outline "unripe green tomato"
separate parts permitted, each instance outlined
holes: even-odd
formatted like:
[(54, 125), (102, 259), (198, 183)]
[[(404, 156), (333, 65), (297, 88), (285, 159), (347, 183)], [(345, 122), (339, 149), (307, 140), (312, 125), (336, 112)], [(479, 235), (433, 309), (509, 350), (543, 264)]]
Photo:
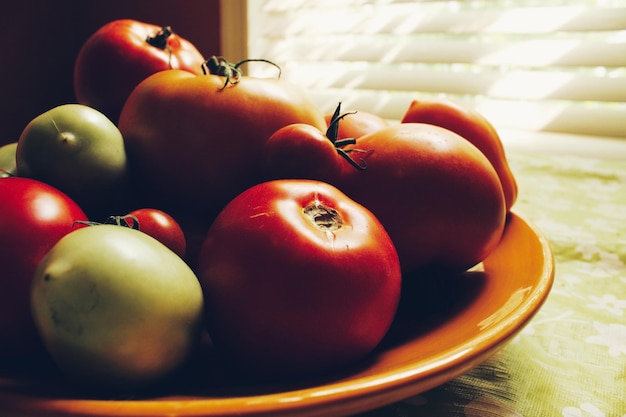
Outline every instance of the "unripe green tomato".
[(19, 138), (16, 154), (18, 176), (32, 178), (47, 183), (66, 193), (87, 211), (100, 206), (109, 204), (118, 197), (120, 190), (124, 188), (127, 176), (127, 161), (123, 138), (116, 125), (103, 114), (97, 110), (81, 104), (64, 104), (51, 109), (36, 117), (26, 126)]
[(136, 230), (115, 225), (97, 225), (79, 229), (62, 238), (50, 251), (38, 266), (33, 279), (31, 297), (31, 307), (35, 322), (44, 343), (54, 361), (70, 380), (83, 386), (109, 391), (145, 388), (161, 380), (180, 367), (200, 341), (202, 325), (203, 297), (200, 285), (194, 273), (177, 255), (153, 238)]
[(16, 175), (16, 156), (17, 142), (13, 142), (2, 146), (0, 146), (0, 178), (2, 178)]

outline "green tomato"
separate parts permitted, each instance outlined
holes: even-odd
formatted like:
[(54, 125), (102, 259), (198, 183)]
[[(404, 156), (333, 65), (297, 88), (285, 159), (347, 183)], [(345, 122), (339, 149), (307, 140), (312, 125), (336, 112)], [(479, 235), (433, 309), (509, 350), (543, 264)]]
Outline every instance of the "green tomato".
[(15, 176), (17, 172), (16, 165), (16, 156), (17, 142), (13, 142), (2, 146), (0, 146), (0, 178)]
[(52, 358), (69, 379), (83, 386), (108, 391), (142, 389), (163, 379), (181, 366), (200, 342), (202, 326), (203, 294), (197, 277), (180, 257), (153, 238), (136, 230), (115, 225), (97, 225), (78, 229), (62, 238), (44, 257), (34, 275), (31, 293), (31, 307), (35, 323), (45, 345)]
[(127, 176), (127, 161), (123, 137), (115, 124), (99, 111), (81, 104), (65, 104), (51, 109), (36, 117), (25, 127), (18, 141), (16, 154), (17, 172), (19, 176), (36, 179), (54, 186), (67, 194), (88, 212), (104, 205), (110, 205), (120, 199), (120, 190), (125, 188)]

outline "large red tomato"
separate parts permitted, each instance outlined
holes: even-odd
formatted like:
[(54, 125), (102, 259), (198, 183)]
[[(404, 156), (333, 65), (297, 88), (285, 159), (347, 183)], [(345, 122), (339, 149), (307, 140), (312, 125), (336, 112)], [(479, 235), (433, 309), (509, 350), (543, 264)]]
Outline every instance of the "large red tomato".
[(151, 74), (168, 69), (179, 69), (198, 74), (202, 73), (203, 56), (192, 43), (172, 32), (171, 27), (161, 27), (151, 24), (129, 19), (121, 19), (107, 23), (89, 37), (80, 50), (76, 59), (74, 71), (74, 87), (76, 97), (79, 103), (88, 105), (97, 109), (116, 122), (124, 102), (135, 86)]
[(0, 179), (0, 239), (2, 243), (0, 251), (0, 357), (31, 353), (40, 344), (30, 313), (30, 293), (31, 279), (40, 261), (59, 239), (79, 226), (74, 222), (86, 222), (87, 217), (78, 205), (63, 193), (48, 185), (35, 180), (16, 177)]
[(480, 113), (472, 107), (448, 99), (438, 99), (434, 100), (413, 100), (402, 119), (402, 123), (425, 123), (437, 125), (453, 131), (472, 143), (487, 157), (494, 167), (500, 179), (505, 197), (507, 210), (510, 210), (516, 200), (518, 191), (516, 180), (508, 164), (504, 148), (497, 131), (489, 121)]
[(344, 169), (338, 184), (345, 193), (372, 211), (386, 228), (395, 244), (404, 270), (410, 270), (427, 266), (459, 271), (467, 269), (482, 261), (497, 245), (504, 229), (506, 214), (505, 200), (499, 178), (491, 163), (479, 149), (452, 131), (431, 124), (406, 123), (391, 126), (360, 138), (346, 149), (358, 158), (365, 169)]
[(209, 334), (218, 349), (243, 368), (271, 376), (299, 375), (328, 371), (351, 363), (368, 354), (385, 336), (395, 315), (399, 300), (401, 283), (398, 257), (390, 238), (378, 220), (366, 209), (329, 184), (304, 180), (277, 180), (263, 183), (246, 190), (227, 205), (214, 222), (202, 247), (198, 274), (205, 296), (206, 316)]
[(231, 77), (229, 82), (221, 75), (209, 74), (197, 76), (181, 70), (169, 70), (154, 74), (139, 84), (129, 97), (121, 113), (119, 128), (125, 140), (131, 173), (137, 190), (146, 198), (146, 206), (158, 207), (177, 216), (181, 211), (207, 218), (213, 217), (236, 195), (260, 181), (260, 154), (262, 146), (277, 129), (292, 123), (306, 123), (324, 129), (325, 121), (320, 111), (297, 86), (275, 79), (262, 79), (245, 76)]

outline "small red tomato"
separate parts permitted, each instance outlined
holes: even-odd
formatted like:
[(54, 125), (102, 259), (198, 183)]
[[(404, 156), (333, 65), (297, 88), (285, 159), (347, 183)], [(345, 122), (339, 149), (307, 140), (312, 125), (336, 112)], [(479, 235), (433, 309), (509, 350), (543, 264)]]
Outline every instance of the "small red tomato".
[(202, 74), (202, 65), (205, 59), (192, 43), (172, 32), (171, 27), (162, 27), (129, 19), (121, 19), (107, 23), (90, 36), (79, 51), (74, 68), (74, 89), (78, 102), (95, 108), (117, 123), (124, 102), (135, 86), (148, 76), (165, 69), (180, 69), (197, 74)]
[(208, 331), (216, 347), (236, 364), (263, 376), (292, 376), (323, 372), (350, 364), (371, 352), (383, 338), (389, 329), (398, 307), (401, 279), (398, 256), (388, 234), (372, 213), (329, 184), (307, 180), (277, 180), (259, 184), (243, 192), (229, 203), (215, 220), (207, 235), (200, 254), (198, 276), (204, 291)]
[(312, 179), (329, 182), (335, 179), (340, 173), (342, 165), (335, 146), (325, 133), (315, 126), (299, 123), (286, 126), (276, 131), (263, 146), (263, 151), (261, 155), (263, 177), (270, 179)]
[(186, 243), (185, 234), (176, 220), (167, 213), (161, 210), (152, 208), (143, 208), (132, 211), (124, 216), (113, 216), (106, 222), (119, 224), (123, 221), (122, 225), (137, 229), (156, 239), (182, 258), (184, 258), (186, 253)]
[[(261, 155), (262, 175), (267, 179), (312, 179), (335, 184), (345, 169), (364, 169), (358, 150), (344, 151), (345, 146), (356, 144), (356, 137), (341, 137), (342, 127), (351, 113), (341, 114), (341, 102), (330, 119), (328, 127), (324, 133), (317, 127), (301, 123), (288, 125), (276, 131), (264, 144)], [(350, 132), (357, 133), (356, 125), (348, 124)]]
[(34, 323), (31, 316), (30, 295), (31, 279), (39, 263), (58, 240), (80, 226), (77, 222), (87, 222), (87, 216), (77, 204), (62, 192), (44, 183), (31, 179), (15, 177), (0, 179), (0, 282), (0, 358), (16, 355), (26, 355), (35, 351), (41, 347)]

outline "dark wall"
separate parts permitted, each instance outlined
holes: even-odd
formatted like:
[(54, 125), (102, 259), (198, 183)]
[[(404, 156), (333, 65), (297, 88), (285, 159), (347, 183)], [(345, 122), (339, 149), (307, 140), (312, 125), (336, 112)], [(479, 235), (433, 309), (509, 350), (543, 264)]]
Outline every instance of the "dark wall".
[(219, 0), (105, 0), (101, 1), (69, 0), (3, 0), (0, 15), (0, 40), (2, 47), (0, 58), (0, 145), (16, 141), (26, 124), (37, 115), (57, 105), (75, 101), (72, 87), (73, 67), (76, 55), (82, 44), (89, 36), (105, 23), (120, 18), (130, 18), (162, 26), (170, 25), (176, 33), (189, 40), (206, 56), (219, 55), (220, 41)]

